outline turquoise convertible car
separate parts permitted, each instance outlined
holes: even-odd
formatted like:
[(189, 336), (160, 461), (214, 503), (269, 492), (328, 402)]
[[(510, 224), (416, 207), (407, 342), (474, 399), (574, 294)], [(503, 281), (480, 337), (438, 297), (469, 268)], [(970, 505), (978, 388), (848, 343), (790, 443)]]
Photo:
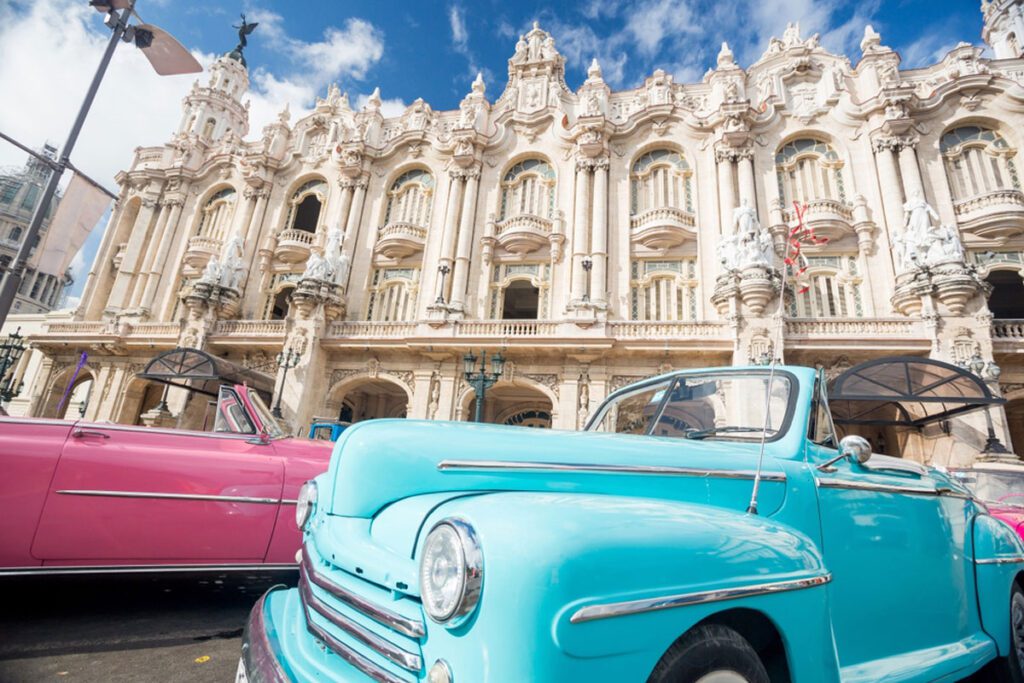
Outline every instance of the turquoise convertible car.
[[(912, 462), (873, 453), (861, 436), (837, 438), (822, 377), (809, 368), (718, 368), (670, 373), (616, 391), (605, 400), (582, 433), (458, 423), (386, 420), (355, 424), (337, 442), (329, 471), (303, 487), (296, 515), (305, 535), (298, 588), (270, 590), (253, 608), (245, 633), (237, 680), (468, 683), (551, 681), (638, 681), (700, 683), (955, 681), (987, 666), (1002, 680), (1021, 681), (1024, 656), (1024, 546), (1011, 528), (996, 519), (953, 478)], [(895, 411), (904, 419), (925, 419), (944, 396), (964, 396), (969, 383), (953, 365), (905, 362), (888, 379), (893, 396), (915, 399)], [(861, 384), (886, 384), (865, 369)], [(847, 398), (862, 399), (848, 382)]]

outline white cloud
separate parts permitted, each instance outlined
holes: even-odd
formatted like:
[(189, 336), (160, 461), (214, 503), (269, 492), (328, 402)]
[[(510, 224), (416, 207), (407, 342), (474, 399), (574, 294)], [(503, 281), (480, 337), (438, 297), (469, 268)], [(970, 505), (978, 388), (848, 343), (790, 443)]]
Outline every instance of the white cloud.
[(626, 21), (626, 30), (641, 53), (648, 56), (655, 54), (666, 37), (672, 43), (685, 36), (702, 33), (706, 29), (695, 20), (695, 14), (688, 0), (650, 0), (631, 6)]
[(468, 38), (469, 38), (461, 8), (456, 5), (449, 6), (449, 22), (452, 34), (453, 46), (458, 53), (462, 54), (466, 54), (468, 50)]
[[(408, 105), (400, 98), (382, 99), (381, 110), (382, 115), (387, 118), (399, 116), (404, 112)], [(354, 101), (356, 110), (360, 110), (366, 105), (369, 95), (365, 94), (359, 94)]]

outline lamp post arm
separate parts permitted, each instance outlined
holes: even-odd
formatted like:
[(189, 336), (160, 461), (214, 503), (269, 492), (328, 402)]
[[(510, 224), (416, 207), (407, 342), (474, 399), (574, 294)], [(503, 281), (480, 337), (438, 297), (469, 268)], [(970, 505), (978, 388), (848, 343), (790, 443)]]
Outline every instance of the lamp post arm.
[(61, 155), (56, 167), (52, 170), (43, 194), (36, 207), (29, 227), (14, 261), (0, 285), (0, 327), (4, 323), (10, 311), (17, 293), (21, 285), (30, 252), (34, 245), (43, 220), (46, 215), (71, 153), (75, 145), (117, 45), (121, 39), (135, 3), (133, 0), (121, 13), (113, 29), (112, 34), (66, 141), (61, 151)]

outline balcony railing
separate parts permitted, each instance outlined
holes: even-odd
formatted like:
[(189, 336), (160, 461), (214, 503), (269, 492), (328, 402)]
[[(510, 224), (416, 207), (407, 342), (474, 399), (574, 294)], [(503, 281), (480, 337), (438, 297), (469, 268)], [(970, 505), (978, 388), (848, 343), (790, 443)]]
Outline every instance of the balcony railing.
[(924, 338), (924, 330), (919, 321), (908, 319), (871, 319), (835, 318), (833, 319), (788, 319), (785, 324), (787, 337), (823, 338), (843, 337), (868, 341), (880, 338)]
[(309, 256), (311, 246), (315, 239), (315, 233), (302, 230), (284, 230), (278, 236), (278, 242), (275, 251), (276, 258), (284, 262), (291, 263), (303, 261)]
[(650, 321), (630, 321), (608, 323), (609, 335), (614, 338), (624, 339), (687, 340), (697, 338), (705, 339), (725, 337), (728, 332), (727, 323), (678, 321), (672, 322)]
[(558, 331), (559, 323), (552, 321), (530, 320), (496, 320), (492, 321), (461, 321), (457, 328), (457, 334), (461, 336), (484, 337), (523, 337), (554, 336)]
[(553, 225), (552, 221), (532, 214), (520, 214), (496, 223), (495, 228), (495, 235), (500, 246), (511, 253), (524, 254), (534, 251), (548, 244), (551, 236)]
[(964, 230), (984, 239), (1008, 239), (1024, 234), (1024, 193), (1015, 189), (1004, 189), (953, 202), (958, 223)]
[(424, 249), (428, 229), (424, 227), (409, 223), (395, 222), (384, 226), (379, 233), (376, 247), (376, 251), (388, 258), (403, 258)]
[(284, 320), (222, 320), (217, 322), (214, 332), (214, 336), (231, 336), (283, 338), (286, 328)]
[(687, 239), (695, 239), (695, 219), (693, 214), (674, 207), (662, 207), (648, 210), (631, 217), (630, 222), (632, 240), (652, 249), (666, 249), (681, 244)]
[(365, 321), (346, 321), (332, 323), (327, 330), (327, 337), (332, 338), (354, 338), (389, 339), (406, 338), (415, 334), (417, 326), (415, 322), (387, 322)]
[(996, 340), (1017, 340), (1024, 341), (1024, 319), (998, 319), (993, 321), (992, 326), (992, 337)]
[(212, 256), (219, 254), (223, 244), (221, 240), (215, 238), (204, 236), (194, 236), (188, 240), (188, 246), (183, 260), (191, 267), (195, 269), (202, 269)]

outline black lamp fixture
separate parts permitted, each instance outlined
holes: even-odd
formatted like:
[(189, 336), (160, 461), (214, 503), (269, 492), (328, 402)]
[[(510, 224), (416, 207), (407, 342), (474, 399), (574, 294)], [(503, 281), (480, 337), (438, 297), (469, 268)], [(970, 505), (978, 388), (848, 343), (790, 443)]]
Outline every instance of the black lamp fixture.
[(450, 271), (450, 267), (443, 262), (438, 268), (441, 277), (440, 282), (439, 294), (435, 302), (438, 305), (445, 305), (445, 300), (444, 296), (445, 288), (445, 278)]
[(487, 357), (486, 352), (481, 352), (479, 359), (479, 366), (477, 366), (478, 358), (470, 351), (464, 355), (464, 375), (467, 382), (474, 390), (476, 397), (475, 422), (483, 422), (483, 412), (486, 390), (495, 384), (502, 375), (505, 359), (499, 352), (492, 355), (490, 365), (490, 372), (487, 368)]
[(583, 302), (590, 302), (590, 289), (591, 291), (590, 275), (593, 265), (593, 260), (589, 255), (583, 257), (581, 264), (586, 274), (585, 292), (583, 296)]
[(297, 366), (301, 357), (301, 353), (295, 352), (290, 348), (277, 354), (276, 361), (278, 367), (284, 371), (276, 402), (271, 412), (274, 417), (279, 419), (283, 419), (283, 415), (281, 411), (281, 402), (283, 393), (287, 378), (288, 370)]

